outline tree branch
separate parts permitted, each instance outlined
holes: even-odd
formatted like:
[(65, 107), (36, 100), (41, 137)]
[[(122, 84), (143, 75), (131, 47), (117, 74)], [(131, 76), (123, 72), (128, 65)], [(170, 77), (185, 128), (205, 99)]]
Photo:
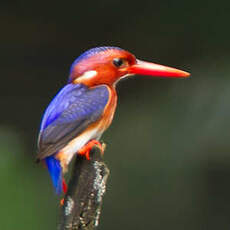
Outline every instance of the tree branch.
[(77, 159), (75, 161), (67, 192), (64, 200), (64, 204), (61, 210), (61, 222), (59, 228), (61, 230), (93, 230), (98, 226), (102, 203), (102, 199), (106, 189), (106, 184), (109, 173), (109, 170), (103, 160), (101, 154), (99, 150), (93, 149), (90, 155), (90, 160), (86, 160), (85, 157), (77, 156)]

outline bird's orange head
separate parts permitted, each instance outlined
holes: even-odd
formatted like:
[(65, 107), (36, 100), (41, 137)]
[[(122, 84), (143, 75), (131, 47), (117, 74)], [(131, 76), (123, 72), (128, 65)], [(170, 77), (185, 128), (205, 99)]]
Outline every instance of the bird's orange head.
[(138, 60), (134, 55), (129, 52), (117, 47), (98, 47), (89, 50), (84, 53), (76, 59), (72, 65), (69, 78), (69, 82), (75, 83), (82, 83), (90, 87), (102, 84), (113, 86), (122, 78), (127, 76), (136, 74), (145, 75), (165, 77), (187, 77), (191, 74), (177, 69), (156, 64)]

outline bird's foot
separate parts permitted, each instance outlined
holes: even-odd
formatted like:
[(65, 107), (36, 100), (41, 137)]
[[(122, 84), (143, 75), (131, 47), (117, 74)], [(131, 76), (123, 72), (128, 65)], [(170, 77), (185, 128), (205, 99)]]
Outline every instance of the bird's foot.
[(62, 181), (62, 186), (64, 194), (66, 194), (68, 189), (67, 185), (64, 178)]
[(90, 161), (90, 152), (94, 146), (98, 147), (103, 155), (104, 153), (104, 152), (106, 145), (103, 143), (102, 145), (99, 141), (95, 140), (92, 140), (90, 141), (78, 151), (79, 156), (80, 155), (84, 155), (88, 161), (89, 159)]
[[(65, 181), (65, 179), (63, 179), (62, 182), (62, 186), (64, 194), (66, 194), (66, 193), (68, 189), (67, 185)], [(60, 205), (63, 206), (64, 204), (64, 199), (63, 197), (60, 201)]]

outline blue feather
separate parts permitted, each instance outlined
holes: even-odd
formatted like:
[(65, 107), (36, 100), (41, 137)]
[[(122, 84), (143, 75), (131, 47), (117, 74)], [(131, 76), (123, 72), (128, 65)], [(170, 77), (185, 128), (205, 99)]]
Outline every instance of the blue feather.
[(54, 186), (57, 194), (61, 194), (63, 190), (62, 185), (62, 169), (59, 161), (52, 156), (45, 158), (46, 163)]
[(104, 86), (98, 87), (92, 90), (86, 86), (82, 84), (67, 84), (55, 97), (47, 108), (44, 114), (39, 132), (43, 132), (50, 125), (61, 124), (73, 122), (77, 122), (77, 120), (86, 119), (90, 117), (94, 114), (94, 116), (101, 114), (108, 101), (109, 95), (108, 89)]
[(62, 88), (52, 101), (46, 110), (43, 117), (40, 129), (41, 131), (45, 129), (48, 126), (55, 120), (56, 120), (65, 109), (75, 100), (76, 100), (76, 97), (79, 96), (87, 90), (87, 87), (81, 84), (68, 84), (63, 88)]
[(68, 84), (59, 92), (47, 108), (43, 117), (40, 129), (38, 144), (39, 149), (38, 154), (38, 159), (44, 159), (44, 158), (55, 154), (64, 147), (75, 137), (79, 135), (83, 131), (91, 124), (95, 122), (100, 118), (103, 113), (106, 106), (109, 100), (110, 94), (108, 87), (104, 85), (95, 87), (96, 88), (91, 89), (86, 86), (82, 84)]

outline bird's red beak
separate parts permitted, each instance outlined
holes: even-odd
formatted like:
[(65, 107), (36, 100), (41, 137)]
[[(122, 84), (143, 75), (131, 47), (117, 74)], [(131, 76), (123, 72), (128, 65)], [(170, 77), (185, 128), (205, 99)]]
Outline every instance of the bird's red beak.
[(137, 60), (137, 63), (129, 67), (129, 73), (132, 74), (136, 74), (154, 76), (165, 77), (184, 78), (190, 76), (190, 73), (184, 71), (169, 67), (157, 64), (147, 62), (143, 61)]

